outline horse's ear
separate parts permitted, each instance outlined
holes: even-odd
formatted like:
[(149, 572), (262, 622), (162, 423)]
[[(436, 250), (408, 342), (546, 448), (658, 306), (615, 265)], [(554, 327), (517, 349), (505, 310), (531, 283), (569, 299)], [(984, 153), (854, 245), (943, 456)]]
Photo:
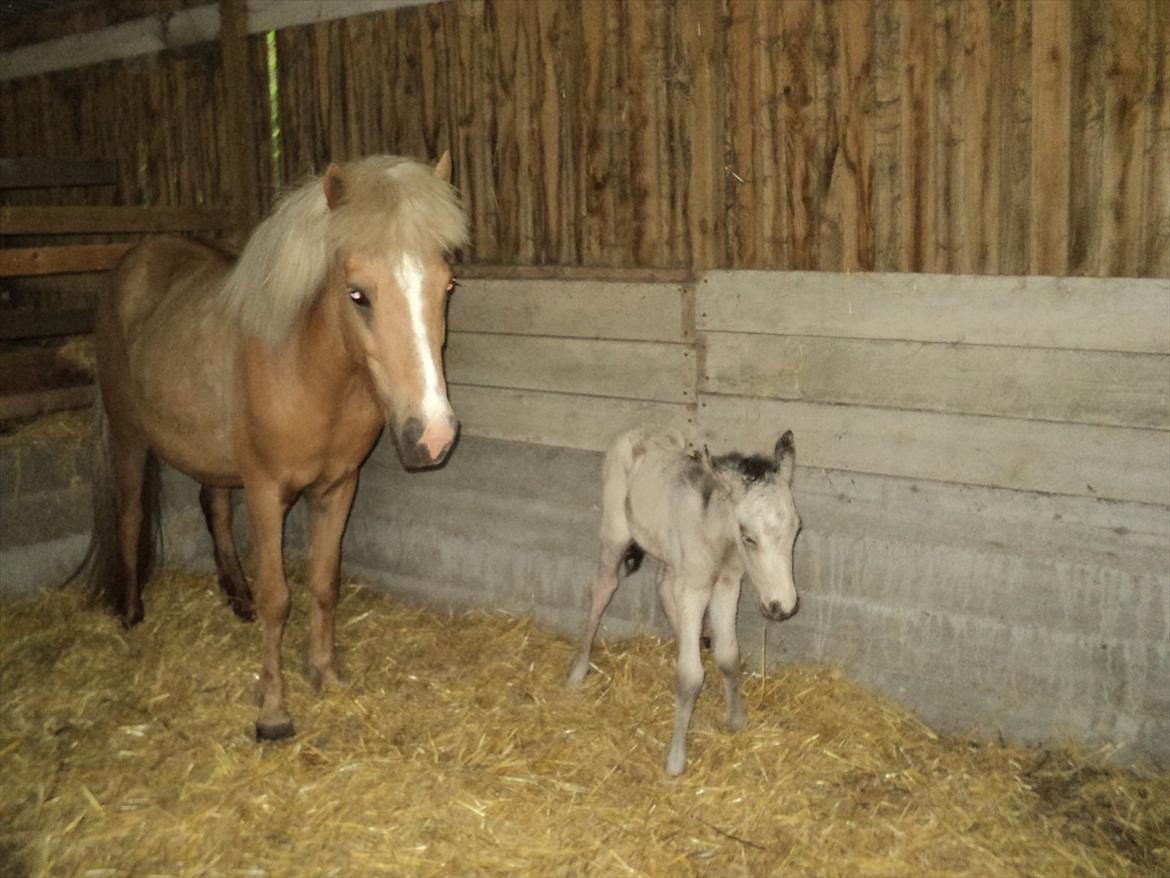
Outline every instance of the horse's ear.
[(793, 432), (789, 429), (779, 439), (774, 448), (774, 458), (781, 477), (787, 482), (791, 484), (793, 474), (795, 454), (795, 446)]
[(451, 182), (452, 162), (451, 155), (449, 150), (445, 150), (437, 162), (434, 169), (435, 176), (447, 183)]
[(323, 179), (323, 188), (329, 209), (337, 209), (344, 197), (344, 184), (341, 177), (341, 169), (337, 164), (331, 163), (326, 170)]

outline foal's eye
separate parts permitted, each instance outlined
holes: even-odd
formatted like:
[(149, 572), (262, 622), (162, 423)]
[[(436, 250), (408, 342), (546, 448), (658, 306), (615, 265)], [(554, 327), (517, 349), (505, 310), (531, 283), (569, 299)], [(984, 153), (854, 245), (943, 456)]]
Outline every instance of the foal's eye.
[(363, 308), (370, 308), (370, 302), (364, 291), (359, 288), (351, 286), (347, 290), (350, 300), (356, 305)]

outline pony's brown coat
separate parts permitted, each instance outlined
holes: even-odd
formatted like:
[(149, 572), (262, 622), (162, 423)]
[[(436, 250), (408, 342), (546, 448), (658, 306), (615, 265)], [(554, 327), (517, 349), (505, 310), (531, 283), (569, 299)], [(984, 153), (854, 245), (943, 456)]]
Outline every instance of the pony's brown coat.
[[(445, 456), (456, 430), (441, 378), (445, 296), (452, 283), (444, 252), (466, 243), (467, 222), (449, 181), (449, 156), (435, 167), (384, 155), (331, 169), (290, 195), (256, 231), (238, 260), (218, 247), (174, 238), (150, 239), (129, 252), (113, 273), (109, 290), (99, 300), (95, 327), (102, 424), (99, 458), (107, 462), (106, 477), (95, 481), (95, 524), (89, 573), (92, 587), (129, 626), (142, 619), (141, 585), (146, 573), (140, 535), (151, 520), (142, 503), (148, 465), (156, 456), (199, 481), (222, 581), (234, 610), (245, 618), (254, 611), (230, 538), (230, 502), (225, 489), (244, 487), (256, 559), (255, 612), (262, 622), (264, 641), (257, 736), (274, 739), (292, 733), (284, 702), (279, 648), (290, 599), (283, 571), (282, 528), (287, 508), (303, 492), (309, 507), (309, 586), (313, 594), (308, 671), (317, 685), (334, 680), (333, 631), (342, 533), (356, 489), (357, 471), (389, 418), (407, 465), (433, 465)], [(437, 373), (438, 381), (424, 387), (424, 375)]]

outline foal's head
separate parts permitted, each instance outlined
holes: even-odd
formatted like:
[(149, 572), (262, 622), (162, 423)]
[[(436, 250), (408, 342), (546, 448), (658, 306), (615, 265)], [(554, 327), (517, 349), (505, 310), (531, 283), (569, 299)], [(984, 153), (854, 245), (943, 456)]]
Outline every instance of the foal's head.
[(446, 153), (433, 170), (413, 162), (365, 161), (339, 168), (331, 164), (322, 182), (331, 214), (330, 236), (335, 246), (336, 264), (325, 293), (341, 302), (343, 335), (349, 351), (367, 370), (385, 409), (403, 461), (408, 466), (428, 466), (442, 461), (455, 438), (459, 426), (447, 398), (442, 363), (447, 295), (456, 287), (445, 253), (466, 240), (466, 221), (449, 185), (450, 159)]
[(779, 621), (796, 613), (798, 598), (793, 577), (793, 547), (800, 525), (791, 490), (794, 461), (794, 439), (789, 430), (775, 444), (773, 457), (730, 455), (714, 459), (715, 476), (731, 498), (734, 517), (736, 548), (760, 597), (760, 611), (767, 618)]

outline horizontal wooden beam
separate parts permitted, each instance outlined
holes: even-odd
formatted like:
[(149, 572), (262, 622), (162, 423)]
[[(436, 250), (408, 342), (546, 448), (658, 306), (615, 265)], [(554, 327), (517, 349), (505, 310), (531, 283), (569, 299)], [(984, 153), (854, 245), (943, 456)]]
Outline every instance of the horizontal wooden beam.
[(88, 272), (110, 270), (133, 244), (127, 243), (111, 244), (86, 244), (7, 249), (0, 251), (0, 277), (17, 277)]
[[(139, 18), (98, 29), (12, 47), (0, 54), (0, 82), (118, 59), (156, 53), (217, 40), (220, 30), (219, 8), (215, 2), (176, 11)], [(250, 35), (289, 27), (424, 4), (426, 0), (263, 0), (247, 0), (246, 30)]]
[(694, 279), (693, 271), (683, 268), (651, 268), (603, 266), (506, 265), (478, 263), (468, 263), (453, 266), (454, 273), (462, 279), (515, 280), (572, 280), (602, 282), (651, 283), (687, 283)]
[(67, 160), (27, 157), (0, 157), (0, 190), (70, 186), (90, 186), (115, 185), (118, 181), (117, 165), (112, 161), (90, 160)]
[(202, 231), (229, 229), (233, 224), (233, 212), (227, 208), (213, 207), (189, 207), (77, 206), (57, 207), (35, 206), (0, 206), (0, 235), (100, 234), (126, 232)]
[(93, 309), (75, 309), (60, 311), (33, 309), (0, 311), (0, 341), (44, 338), (78, 334), (90, 332), (93, 328), (94, 314)]
[(83, 386), (5, 396), (0, 396), (0, 422), (34, 417), (53, 412), (73, 409), (84, 408), (93, 401), (95, 389), (93, 385)]

